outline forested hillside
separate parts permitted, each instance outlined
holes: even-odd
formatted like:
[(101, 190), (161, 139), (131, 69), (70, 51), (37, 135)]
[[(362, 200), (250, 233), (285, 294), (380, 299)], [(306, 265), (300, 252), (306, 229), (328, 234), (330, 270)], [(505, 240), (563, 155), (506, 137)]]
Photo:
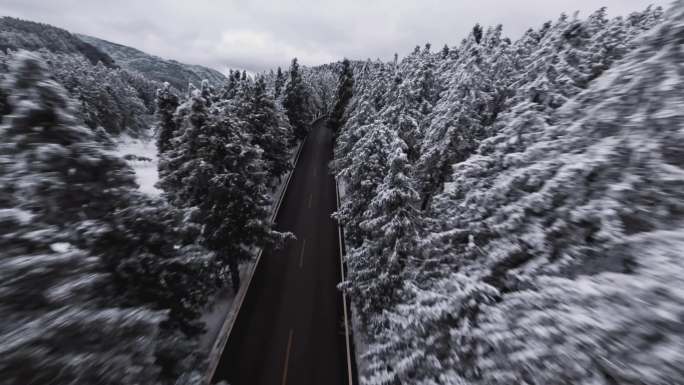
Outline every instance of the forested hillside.
[[(153, 122), (155, 90), (162, 84), (149, 80), (137, 73), (115, 68), (108, 67), (99, 62), (95, 66), (81, 55), (56, 54), (40, 48), (37, 52), (49, 68), (49, 75), (64, 87), (76, 106), (75, 115), (81, 123), (94, 130), (100, 130), (105, 134), (117, 136), (124, 133), (135, 136), (146, 135)], [(10, 63), (14, 54), (10, 51), (6, 54), (0, 51), (0, 80), (7, 78)], [(0, 105), (5, 106), (10, 89), (4, 86), (0, 88)]]
[(65, 30), (45, 24), (28, 21), (10, 17), (2, 17), (0, 20), (0, 51), (5, 52), (9, 49), (12, 50), (25, 49), (30, 51), (34, 51), (44, 49), (57, 54), (66, 54), (79, 55), (87, 58), (90, 63), (94, 65), (101, 61), (106, 67), (115, 67), (116, 65), (111, 57), (94, 46), (83, 41), (76, 36)]
[(611, 20), (603, 8), (585, 18), (566, 15), (528, 31), (516, 42), (505, 37), (502, 26), (476, 27), (460, 45), (434, 50), (428, 44), (400, 61), (355, 63), (340, 78), (339, 96), (354, 92), (339, 125), (334, 169), (346, 195), (336, 218), (344, 225), (348, 247), (348, 280), (340, 286), (351, 295), (368, 346), (362, 358), (363, 384), (675, 384), (684, 379), (684, 341), (681, 334), (684, 266), (681, 259), (684, 204), (681, 191), (684, 186), (681, 153), (684, 91), (681, 36), (684, 32), (684, 4), (679, 2), (666, 12), (655, 8)]
[(215, 70), (201, 66), (184, 64), (173, 60), (167, 60), (148, 54), (136, 49), (89, 36), (83, 35), (77, 35), (80, 39), (107, 54), (113, 59), (117, 65), (128, 70), (137, 72), (152, 80), (159, 82), (167, 82), (177, 89), (181, 90), (185, 90), (190, 83), (198, 84), (203, 80), (207, 80), (213, 84), (219, 84), (226, 81), (225, 75)]
[[(216, 85), (222, 84), (226, 79), (220, 72), (203, 67), (188, 65), (146, 54), (138, 50), (86, 36), (78, 36), (58, 27), (3, 16), (0, 20), (0, 80), (8, 71), (9, 52), (23, 50), (39, 52), (50, 69), (50, 73), (68, 92), (70, 97), (77, 101), (79, 107), (76, 114), (80, 121), (92, 129), (102, 128), (107, 133), (113, 135), (128, 134), (133, 136), (148, 135), (147, 130), (154, 124), (155, 91), (168, 81), (175, 89), (185, 91), (190, 83), (199, 84), (205, 79)], [(0, 87), (0, 107), (5, 106), (6, 93)]]
[(126, 132), (137, 135), (149, 128), (151, 114), (154, 112), (154, 92), (159, 85), (144, 78), (138, 74), (119, 69), (111, 57), (90, 44), (86, 43), (67, 31), (48, 25), (3, 16), (0, 20), (0, 85), (0, 109), (5, 114), (9, 112), (7, 99), (9, 92), (5, 79), (9, 71), (9, 64), (13, 52), (24, 50), (39, 52), (50, 69), (50, 74), (67, 89), (70, 97), (77, 101), (78, 107), (74, 114), (82, 123), (93, 129), (103, 128), (104, 132), (116, 135)]

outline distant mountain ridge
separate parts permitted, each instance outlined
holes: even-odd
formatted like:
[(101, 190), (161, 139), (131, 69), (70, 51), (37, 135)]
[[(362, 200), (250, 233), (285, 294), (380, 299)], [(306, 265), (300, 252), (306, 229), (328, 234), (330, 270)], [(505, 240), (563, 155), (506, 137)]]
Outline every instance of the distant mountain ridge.
[(95, 47), (113, 58), (117, 64), (127, 69), (137, 71), (152, 80), (163, 82), (168, 82), (174, 87), (180, 90), (185, 90), (190, 82), (198, 85), (205, 79), (213, 84), (220, 84), (227, 80), (223, 74), (216, 70), (198, 65), (192, 65), (180, 63), (174, 60), (168, 60), (148, 54), (140, 50), (86, 35), (76, 35), (84, 42)]
[(6, 52), (9, 49), (16, 51), (22, 49), (33, 51), (44, 49), (57, 54), (78, 54), (84, 56), (93, 64), (101, 62), (106, 66), (112, 68), (116, 67), (114, 59), (94, 46), (80, 39), (76, 36), (66, 30), (46, 24), (40, 23), (9, 17), (0, 17), (0, 51)]
[(226, 77), (218, 71), (203, 66), (186, 64), (148, 54), (137, 49), (90, 36), (75, 34), (61, 28), (46, 24), (10, 17), (0, 17), (0, 51), (6, 52), (9, 48), (14, 51), (22, 49), (33, 51), (44, 49), (56, 54), (82, 55), (94, 65), (101, 61), (106, 67), (113, 68), (119, 67), (126, 70), (138, 72), (150, 80), (162, 82), (168, 82), (177, 90), (186, 90), (190, 82), (198, 85), (205, 79), (217, 85), (227, 81)]

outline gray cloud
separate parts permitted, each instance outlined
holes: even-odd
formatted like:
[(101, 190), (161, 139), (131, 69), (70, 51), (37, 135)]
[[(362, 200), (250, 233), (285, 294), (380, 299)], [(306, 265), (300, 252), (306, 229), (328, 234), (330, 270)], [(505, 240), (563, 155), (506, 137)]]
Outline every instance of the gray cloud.
[(358, 59), (375, 58), (390, 59), (394, 52), (405, 55), (414, 45), (429, 42), (436, 46), (457, 44), (477, 21), (484, 25), (503, 24), (505, 33), (514, 38), (531, 26), (540, 26), (544, 21), (555, 19), (562, 12), (571, 13), (578, 9), (584, 15), (606, 5), (611, 15), (620, 15), (642, 9), (651, 4), (667, 6), (671, 0), (428, 0), (306, 0), (294, 1), (272, 0), (157, 0), (4, 0), (0, 6), (0, 14), (48, 23), (70, 30), (138, 48), (152, 54), (194, 64), (201, 64), (221, 70), (236, 68), (258, 71), (287, 65), (291, 57), (297, 56), (302, 63), (309, 65), (321, 64), (345, 57)]

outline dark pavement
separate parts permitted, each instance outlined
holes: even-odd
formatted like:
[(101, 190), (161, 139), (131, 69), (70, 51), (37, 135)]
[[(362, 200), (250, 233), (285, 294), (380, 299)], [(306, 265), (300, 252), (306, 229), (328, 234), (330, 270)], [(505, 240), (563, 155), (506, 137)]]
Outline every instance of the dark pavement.
[(315, 125), (306, 141), (276, 220), (278, 231), (292, 231), (297, 238), (280, 251), (265, 251), (256, 271), (214, 376), (213, 382), (225, 380), (232, 385), (340, 385), (348, 383), (341, 293), (335, 288), (340, 280), (340, 259), (336, 224), (330, 217), (336, 208), (335, 184), (327, 166), (332, 157), (333, 143), (332, 134), (323, 120)]

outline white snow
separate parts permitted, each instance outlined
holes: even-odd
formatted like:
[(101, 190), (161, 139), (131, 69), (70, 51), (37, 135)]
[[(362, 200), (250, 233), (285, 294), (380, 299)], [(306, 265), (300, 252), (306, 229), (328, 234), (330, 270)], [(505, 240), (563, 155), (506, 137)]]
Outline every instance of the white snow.
[[(201, 321), (205, 323), (207, 332), (201, 336), (199, 342), (201, 351), (209, 352), (219, 336), (219, 333), (226, 318), (232, 309), (236, 293), (230, 288), (226, 288), (217, 294), (211, 304), (202, 316)], [(246, 273), (250, 271), (254, 262), (250, 260), (240, 266), (240, 276), (244, 277)], [(243, 278), (240, 285), (246, 285), (249, 281)]]
[(17, 208), (11, 208), (9, 209), (0, 209), (0, 219), (11, 218), (16, 220), (22, 224), (27, 224), (33, 218), (33, 214), (28, 211)]
[(154, 186), (158, 180), (158, 172), (157, 167), (158, 163), (157, 148), (154, 139), (139, 139), (124, 135), (119, 138), (117, 142), (116, 155), (123, 157), (127, 155), (133, 155), (137, 157), (147, 158), (151, 161), (139, 160), (127, 160), (127, 163), (134, 169), (136, 176), (136, 180), (141, 191), (152, 196), (157, 196), (162, 192)]
[(50, 244), (50, 247), (54, 252), (63, 253), (67, 252), (71, 247), (71, 244), (67, 242), (58, 242)]

